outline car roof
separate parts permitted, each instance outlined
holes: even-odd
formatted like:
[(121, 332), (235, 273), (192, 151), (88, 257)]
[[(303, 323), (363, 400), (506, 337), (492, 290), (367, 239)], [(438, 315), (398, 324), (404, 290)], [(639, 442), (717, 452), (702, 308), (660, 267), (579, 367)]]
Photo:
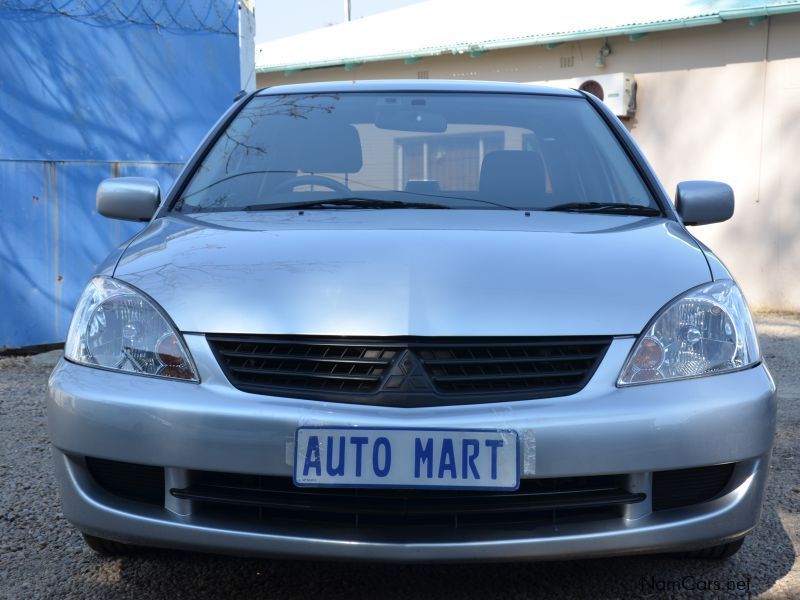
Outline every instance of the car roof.
[(481, 81), (449, 80), (422, 80), (403, 79), (399, 80), (373, 80), (306, 83), (280, 85), (259, 90), (258, 95), (364, 92), (457, 92), (530, 94), (560, 96), (581, 97), (581, 93), (575, 90), (520, 83)]

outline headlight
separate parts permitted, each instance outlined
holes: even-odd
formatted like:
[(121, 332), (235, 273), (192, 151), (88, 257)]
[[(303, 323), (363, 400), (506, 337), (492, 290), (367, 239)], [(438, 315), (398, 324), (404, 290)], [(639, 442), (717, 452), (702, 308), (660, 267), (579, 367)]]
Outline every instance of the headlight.
[(618, 382), (619, 386), (701, 376), (738, 370), (752, 365), (761, 359), (756, 333), (746, 301), (736, 284), (730, 280), (720, 280), (691, 290), (662, 309), (650, 323), (638, 340), (621, 372)]
[(133, 288), (118, 281), (107, 277), (97, 277), (92, 280), (82, 294), (71, 323), (65, 346), (65, 358), (80, 364), (131, 373), (196, 381), (198, 377), (182, 339), (165, 314), (154, 302)]

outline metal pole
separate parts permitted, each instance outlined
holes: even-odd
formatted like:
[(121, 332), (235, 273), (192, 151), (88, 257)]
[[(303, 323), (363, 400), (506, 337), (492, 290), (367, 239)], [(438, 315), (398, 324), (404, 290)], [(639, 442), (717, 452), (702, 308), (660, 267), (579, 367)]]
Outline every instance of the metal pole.
[(344, 21), (348, 23), (351, 19), (351, 1), (349, 0), (343, 0), (344, 2)]

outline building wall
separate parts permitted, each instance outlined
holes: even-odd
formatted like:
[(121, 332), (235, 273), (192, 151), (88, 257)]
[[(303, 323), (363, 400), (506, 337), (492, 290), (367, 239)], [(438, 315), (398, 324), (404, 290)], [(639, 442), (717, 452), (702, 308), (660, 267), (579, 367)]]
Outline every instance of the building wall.
[(464, 55), (432, 57), (407, 66), (401, 61), (369, 63), (348, 72), (341, 67), (304, 71), (287, 77), (280, 73), (258, 74), (259, 87), (306, 81), (424, 77), (448, 79), (504, 80), (525, 82), (563, 79), (607, 72), (634, 72), (638, 86), (636, 115), (624, 121), (651, 161), (666, 188), (672, 192), (679, 181), (691, 179), (717, 179), (731, 183), (736, 194), (737, 210), (732, 220), (722, 224), (693, 228), (693, 232), (716, 251), (737, 277), (752, 305), (800, 311), (800, 170), (794, 165), (800, 153), (800, 14), (776, 16), (751, 25), (748, 19), (729, 21), (718, 25), (652, 33), (634, 42), (625, 37), (608, 38), (612, 51), (605, 69), (596, 69), (595, 62), (602, 39), (563, 44), (551, 50), (541, 46), (494, 51), (475, 58)]
[(138, 0), (87, 0), (59, 5), (31, 0), (0, 3), (0, 307), (0, 349), (63, 342), (77, 298), (102, 259), (141, 228), (140, 224), (107, 220), (95, 212), (95, 190), (101, 179), (119, 175), (156, 177), (165, 193), (189, 155), (241, 87), (237, 1), (210, 0), (200, 13), (181, 0), (165, 0), (157, 11), (148, 13)]

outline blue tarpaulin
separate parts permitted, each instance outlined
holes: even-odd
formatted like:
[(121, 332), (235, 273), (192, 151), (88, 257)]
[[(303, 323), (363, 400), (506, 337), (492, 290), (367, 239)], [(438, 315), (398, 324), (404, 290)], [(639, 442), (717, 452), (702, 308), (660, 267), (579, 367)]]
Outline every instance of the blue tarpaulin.
[(53, 3), (43, 0), (0, 0), (0, 349), (63, 342), (76, 299), (96, 267), (108, 253), (140, 229), (141, 225), (108, 220), (95, 213), (94, 195), (97, 184), (106, 177), (132, 175), (157, 177), (165, 192), (197, 144), (240, 89), (240, 64), (237, 5), (234, 0), (166, 0), (149, 7), (137, 0), (87, 0)]

